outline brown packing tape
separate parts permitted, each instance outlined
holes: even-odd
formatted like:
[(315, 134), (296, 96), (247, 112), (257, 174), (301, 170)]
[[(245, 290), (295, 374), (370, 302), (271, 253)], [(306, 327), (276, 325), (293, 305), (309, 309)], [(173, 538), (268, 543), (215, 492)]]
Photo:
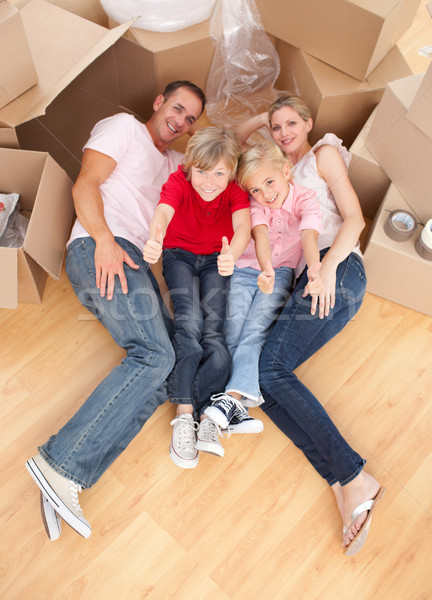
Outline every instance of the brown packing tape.
[(406, 241), (413, 235), (416, 230), (418, 222), (416, 218), (413, 214), (403, 210), (395, 210), (390, 212), (388, 217), (384, 224), (384, 230), (388, 237), (389, 237), (395, 241)]

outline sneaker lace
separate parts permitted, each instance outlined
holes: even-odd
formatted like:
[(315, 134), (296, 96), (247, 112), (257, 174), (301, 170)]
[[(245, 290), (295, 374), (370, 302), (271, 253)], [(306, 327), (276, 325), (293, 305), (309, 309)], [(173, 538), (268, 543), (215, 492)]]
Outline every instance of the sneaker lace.
[(180, 447), (186, 447), (195, 442), (195, 433), (198, 429), (199, 425), (195, 421), (187, 420), (181, 417), (177, 417), (171, 421), (170, 425), (177, 425), (176, 429), (176, 433), (177, 441)]
[(227, 394), (222, 394), (213, 396), (212, 397), (213, 404), (217, 403), (221, 405), (228, 412), (231, 410), (233, 403), (239, 411), (244, 412), (245, 410), (240, 400), (239, 400)]
[(213, 441), (217, 442), (219, 437), (226, 438), (230, 437), (230, 432), (226, 430), (222, 430), (216, 422), (215, 423), (209, 416), (201, 421), (201, 427), (203, 430), (203, 435), (210, 437)]
[(82, 509), (81, 509), (78, 497), (78, 493), (81, 493), (82, 489), (82, 487), (74, 482), (70, 480), (69, 483), (69, 488), (71, 500), (71, 502), (74, 508), (77, 512), (82, 513)]

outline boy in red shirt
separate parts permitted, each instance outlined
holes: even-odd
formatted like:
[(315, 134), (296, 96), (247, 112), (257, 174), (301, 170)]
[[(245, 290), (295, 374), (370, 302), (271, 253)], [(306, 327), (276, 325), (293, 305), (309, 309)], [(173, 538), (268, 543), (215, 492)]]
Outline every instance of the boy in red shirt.
[[(219, 427), (203, 412), (211, 403), (210, 397), (228, 381), (231, 367), (231, 358), (224, 339), (224, 325), (228, 282), (236, 261), (248, 245), (251, 230), (248, 194), (240, 188), (234, 180), (237, 165), (242, 149), (234, 133), (215, 127), (209, 127), (196, 132), (188, 143), (184, 162), (162, 188), (160, 200), (149, 227), (149, 239), (144, 248), (144, 259), (151, 264), (157, 262), (163, 250), (163, 273), (169, 289), (174, 308), (174, 325), (173, 344), (176, 355), (176, 363), (169, 379), (168, 385), (170, 401), (177, 404), (177, 416), (171, 423), (173, 427), (170, 455), (175, 464), (183, 468), (194, 468), (198, 463), (198, 449), (223, 457), (224, 450), (219, 440)], [(246, 411), (239, 408), (238, 420), (251, 420)]]

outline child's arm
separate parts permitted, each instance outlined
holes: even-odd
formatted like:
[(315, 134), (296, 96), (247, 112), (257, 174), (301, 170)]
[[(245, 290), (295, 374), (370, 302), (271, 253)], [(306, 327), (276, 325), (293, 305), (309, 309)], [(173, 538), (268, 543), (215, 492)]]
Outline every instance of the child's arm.
[(174, 215), (175, 211), (171, 206), (162, 203), (157, 205), (151, 222), (149, 226), (149, 238), (144, 247), (143, 256), (144, 260), (151, 264), (155, 264), (160, 258), (162, 251), (162, 246), (166, 231), (171, 220)]
[(252, 231), (252, 236), (254, 240), (257, 259), (262, 270), (257, 279), (257, 284), (262, 293), (271, 294), (274, 288), (275, 274), (272, 264), (271, 247), (269, 233), (267, 225), (261, 224), (254, 227)]
[(251, 238), (251, 229), (250, 212), (249, 207), (235, 211), (232, 215), (232, 221), (234, 233), (230, 244), (225, 236), (223, 238), (221, 252), (218, 257), (218, 271), (220, 275), (225, 276), (232, 275), (235, 263), (245, 250)]
[(303, 294), (303, 298), (309, 294), (312, 296), (311, 310), (311, 314), (315, 314), (319, 295), (322, 291), (323, 285), (319, 272), (321, 267), (319, 251), (317, 243), (318, 236), (319, 234), (317, 230), (311, 229), (304, 229), (301, 233), (301, 238), (303, 251), (308, 268), (307, 273), (308, 281)]

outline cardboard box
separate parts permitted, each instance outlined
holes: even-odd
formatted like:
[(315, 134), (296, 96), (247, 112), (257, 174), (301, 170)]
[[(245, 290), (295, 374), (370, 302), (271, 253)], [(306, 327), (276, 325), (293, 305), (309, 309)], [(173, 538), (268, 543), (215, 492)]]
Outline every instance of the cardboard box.
[(408, 119), (429, 137), (432, 139), (432, 61), (425, 74), (413, 101), (408, 110), (407, 115)]
[(72, 181), (47, 152), (37, 152), (0, 148), (0, 192), (5, 193), (18, 193), (23, 214), (30, 219), (24, 242), (21, 248), (10, 248), (0, 247), (0, 308), (16, 308), (18, 302), (41, 303), (47, 275), (59, 279), (66, 244), (70, 231), (73, 216)]
[(421, 232), (421, 226), (407, 241), (395, 241), (387, 236), (384, 230), (384, 226), (390, 211), (399, 209), (412, 213), (412, 209), (394, 185), (392, 183), (377, 214), (364, 253), (364, 260), (367, 278), (367, 291), (371, 293), (420, 312), (432, 316), (432, 262), (421, 258), (415, 249), (415, 241)]
[(92, 128), (97, 121), (120, 111), (135, 112), (144, 117), (151, 114), (153, 101), (156, 95), (154, 81), (148, 77), (148, 65), (143, 49), (121, 37), (131, 24), (126, 23), (113, 30), (109, 30), (42, 0), (31, 0), (20, 12), (27, 31), (30, 46), (39, 76), (39, 83), (0, 110), (0, 146), (5, 136), (10, 140), (14, 133), (21, 148), (48, 152), (65, 169), (72, 179), (76, 178), (80, 168), (81, 150)]
[(431, 167), (432, 147), (432, 140), (407, 117), (407, 110), (411, 105), (420, 87), (423, 77), (422, 73), (389, 83), (377, 108), (376, 114), (366, 139), (366, 146), (408, 203), (411, 208), (423, 224), (432, 216), (432, 171)]
[(311, 143), (316, 143), (325, 133), (332, 132), (342, 139), (347, 147), (351, 145), (382, 96), (388, 82), (412, 74), (411, 70), (398, 48), (394, 47), (366, 80), (361, 82), (317, 59), (303, 51), (281, 40), (276, 40), (276, 48), (280, 56), (281, 70), (275, 87), (302, 96), (311, 109), (314, 120), (314, 126), (310, 136)]
[[(100, 0), (44, 0), (63, 9), (64, 9), (102, 26), (108, 28), (108, 17), (101, 5)], [(21, 8), (27, 4), (31, 0), (10, 0), (17, 8)]]
[(377, 212), (390, 185), (390, 180), (379, 164), (370, 153), (365, 146), (365, 141), (376, 113), (376, 108), (363, 127), (352, 145), (349, 149), (352, 155), (349, 167), (349, 178), (358, 196), (364, 216), (373, 220)]
[(36, 84), (38, 80), (38, 76), (35, 68), (26, 34), (19, 10), (15, 7), (5, 0), (0, 0), (0, 108), (6, 105), (21, 94)]
[(300, 49), (361, 81), (369, 75), (387, 54), (410, 26), (417, 12), (420, 0), (257, 0), (256, 4), (260, 12), (265, 30), (280, 39)]
[[(153, 79), (153, 85), (159, 90), (163, 90), (169, 82), (179, 79), (189, 80), (205, 90), (208, 76), (214, 54), (214, 45), (209, 32), (209, 20), (175, 32), (154, 32), (132, 27), (126, 32), (124, 37), (132, 41), (145, 49), (147, 62), (149, 66), (148, 73), (149, 78)], [(109, 19), (110, 27), (118, 26), (113, 20)]]

